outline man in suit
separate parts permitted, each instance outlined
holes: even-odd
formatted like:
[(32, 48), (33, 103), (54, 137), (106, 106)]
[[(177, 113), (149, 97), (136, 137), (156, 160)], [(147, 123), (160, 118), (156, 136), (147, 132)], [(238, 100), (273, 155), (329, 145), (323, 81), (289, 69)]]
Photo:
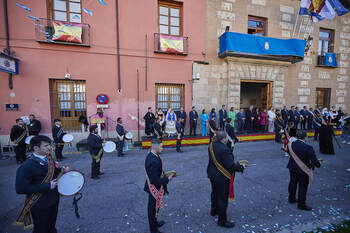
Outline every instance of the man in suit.
[(21, 118), (17, 118), (19, 119), (16, 119), (16, 125), (13, 126), (10, 133), (10, 138), (14, 143), (14, 149), (16, 156), (16, 161), (17, 163), (21, 163), (25, 161), (26, 159), (26, 147), (25, 140), (27, 135), (27, 131), (24, 124), (23, 120)]
[(308, 112), (307, 113), (307, 129), (310, 130), (314, 127), (312, 127), (313, 125), (313, 119), (314, 117), (313, 108), (309, 108)]
[(192, 110), (189, 114), (190, 120), (190, 131), (189, 135), (191, 136), (193, 131), (193, 135), (196, 136), (196, 129), (197, 125), (198, 115), (197, 111), (196, 111), (194, 106), (193, 105)]
[(103, 155), (103, 142), (102, 138), (98, 135), (98, 128), (96, 125), (92, 125), (89, 129), (90, 133), (87, 139), (87, 141), (89, 152), (92, 157), (91, 172), (91, 178), (94, 179), (100, 179), (99, 175), (101, 175), (104, 173), (100, 171), (100, 162)]
[(243, 134), (245, 118), (246, 118), (244, 110), (241, 108), (239, 112), (236, 114), (236, 118), (238, 123), (238, 132), (241, 134)]
[(155, 120), (155, 116), (152, 111), (152, 108), (150, 107), (148, 107), (148, 111), (145, 115), (144, 117), (145, 123), (145, 134), (149, 136), (152, 136), (154, 132), (153, 125)]
[(226, 132), (222, 131), (218, 131), (214, 140), (210, 145), (208, 150), (209, 158), (209, 162), (207, 168), (207, 175), (210, 180), (212, 189), (211, 196), (211, 216), (215, 216), (218, 215), (218, 225), (227, 228), (231, 228), (235, 226), (234, 222), (227, 221), (227, 215), (226, 213), (228, 204), (228, 200), (234, 197), (233, 189), (229, 189), (231, 185), (233, 188), (234, 172), (243, 172), (245, 165), (243, 166), (238, 163), (239, 162), (235, 163), (233, 154), (226, 145), (228, 140)]
[(63, 137), (66, 133), (64, 132), (62, 128), (62, 124), (60, 119), (55, 119), (54, 121), (54, 125), (52, 129), (52, 133), (55, 144), (55, 154), (57, 161), (60, 161), (64, 159), (64, 156), (63, 158), (62, 153), (64, 146)]
[(167, 189), (167, 185), (172, 178), (173, 180), (174, 174), (167, 176), (164, 174), (162, 165), (163, 165), (160, 155), (163, 149), (162, 146), (162, 142), (158, 139), (153, 139), (151, 145), (151, 150), (148, 154), (145, 160), (146, 180), (144, 187), (144, 191), (149, 194), (148, 201), (148, 217), (150, 232), (153, 233), (160, 233), (158, 228), (164, 225), (164, 221), (157, 221), (158, 213), (159, 209), (163, 207), (163, 203), (162, 199), (164, 194), (168, 194)]
[(300, 122), (301, 118), (301, 114), (299, 110), (299, 107), (295, 107), (294, 115), (295, 119), (295, 123), (294, 121), (295, 127), (296, 129), (300, 129), (301, 128), (300, 125), (301, 125)]
[(185, 113), (183, 106), (182, 108), (181, 106), (180, 111), (177, 115), (177, 119), (178, 118), (182, 119), (181, 123), (183, 130), (184, 131), (186, 123), (187, 117), (186, 111)]
[(316, 112), (313, 119), (314, 136), (314, 140), (317, 141), (318, 139), (319, 134), (321, 125), (322, 125), (322, 120), (320, 114), (319, 114)]
[[(117, 119), (117, 124), (116, 128), (117, 134), (117, 145), (118, 157), (120, 157), (124, 156), (123, 149), (124, 145), (125, 135), (127, 132), (128, 131), (125, 131), (123, 126), (122, 123), (122, 118), (120, 117), (118, 118)], [(153, 129), (153, 126), (152, 127)]]
[(228, 138), (227, 145), (229, 149), (233, 152), (233, 148), (235, 143), (239, 142), (239, 140), (236, 136), (234, 130), (234, 128), (231, 123), (232, 119), (231, 118), (227, 118), (225, 126), (225, 131), (227, 134)]
[(51, 144), (51, 139), (46, 136), (40, 135), (31, 138), (30, 145), (33, 152), (32, 156), (28, 159), (17, 169), (16, 178), (16, 183), (15, 185), (17, 194), (26, 194), (27, 201), (20, 215), (16, 220), (15, 225), (19, 225), (24, 224), (24, 227), (28, 227), (31, 223), (30, 213), (34, 223), (34, 233), (58, 233), (55, 227), (58, 210), (59, 200), (59, 194), (57, 188), (57, 183), (56, 178), (62, 169), (66, 172), (70, 171), (68, 167), (61, 168), (56, 165), (51, 156), (52, 150)]
[(252, 132), (253, 122), (254, 117), (253, 116), (253, 105), (251, 105), (246, 111), (245, 116), (246, 114), (245, 127), (248, 133), (251, 133)]
[(222, 105), (222, 107), (219, 111), (219, 125), (220, 129), (224, 130), (222, 129), (224, 129), (224, 125), (227, 118), (227, 110), (225, 109), (225, 105)]
[(291, 106), (291, 108), (288, 112), (289, 116), (289, 121), (292, 121), (294, 123), (294, 127), (296, 128), (295, 123), (295, 110), (294, 106)]
[(162, 127), (160, 123), (161, 119), (160, 118), (156, 118), (156, 120), (153, 126), (155, 131), (155, 138), (160, 138), (160, 140), (163, 136), (163, 132)]
[(30, 122), (29, 126), (28, 124), (29, 135), (38, 135), (40, 133), (41, 129), (41, 125), (40, 121), (36, 119), (34, 114), (30, 114), (29, 116)]
[(212, 141), (215, 134), (218, 129), (216, 125), (216, 117), (213, 115), (211, 119), (209, 121), (209, 134), (210, 142)]
[(308, 111), (306, 106), (303, 106), (303, 108), (300, 112), (300, 114), (302, 117), (301, 124), (301, 128), (302, 130), (306, 130), (307, 129), (306, 127), (306, 123), (308, 119)]
[(184, 129), (182, 125), (183, 121), (183, 119), (181, 118), (177, 118), (176, 125), (177, 139), (176, 146), (176, 150), (177, 152), (182, 153), (183, 151), (181, 149), (181, 144), (184, 133)]
[(288, 120), (288, 111), (285, 105), (281, 111), (283, 121), (285, 125), (287, 124)]
[[(305, 143), (307, 136), (306, 131), (297, 131), (297, 140), (292, 143), (290, 148), (288, 145), (288, 153), (291, 155), (287, 166), (290, 172), (290, 180), (288, 188), (289, 196), (288, 202), (293, 203), (298, 202), (298, 208), (302, 210), (311, 210), (312, 208), (306, 205), (306, 198), (307, 190), (309, 183), (309, 177), (306, 170), (302, 169), (302, 165), (306, 166), (306, 169), (310, 169), (315, 167), (319, 168), (321, 166), (319, 161), (316, 156), (312, 146), (308, 145)], [(299, 161), (296, 161), (291, 153), (294, 153), (297, 157)], [(296, 193), (297, 187), (298, 185), (298, 199), (296, 199)]]

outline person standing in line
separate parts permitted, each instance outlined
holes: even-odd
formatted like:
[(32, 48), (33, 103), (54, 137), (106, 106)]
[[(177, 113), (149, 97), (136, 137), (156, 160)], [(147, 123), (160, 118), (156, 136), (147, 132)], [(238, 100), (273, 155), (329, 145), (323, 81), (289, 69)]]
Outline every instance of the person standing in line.
[(235, 107), (231, 107), (228, 113), (228, 118), (232, 119), (231, 120), (231, 124), (234, 128), (235, 127), (235, 123), (236, 115), (234, 108)]
[(175, 135), (176, 135), (176, 124), (177, 118), (176, 114), (175, 114), (173, 109), (170, 108), (167, 112), (166, 117), (166, 126), (165, 131), (168, 136), (169, 137)]
[(321, 119), (322, 121), (322, 122), (319, 133), (319, 143), (320, 153), (325, 154), (330, 154), (334, 155), (335, 154), (333, 142), (333, 135), (334, 137), (333, 127), (330, 123), (330, 117), (328, 117), (327, 122), (325, 119)]
[(219, 125), (220, 129), (224, 130), (222, 129), (224, 129), (224, 125), (228, 115), (227, 114), (227, 110), (224, 108), (227, 106), (223, 105), (222, 104), (222, 108), (219, 111)]
[(302, 130), (306, 130), (307, 129), (306, 124), (306, 123), (308, 120), (308, 111), (306, 106), (303, 106), (303, 108), (300, 112), (300, 116), (302, 116), (301, 123), (301, 128)]
[(212, 108), (210, 113), (209, 114), (209, 120), (212, 120), (213, 117), (215, 117), (215, 124), (216, 122), (217, 117), (215, 108)]
[(253, 121), (254, 131), (256, 132), (260, 131), (260, 110), (258, 107), (254, 109), (253, 112), (253, 116), (254, 120)]
[(313, 108), (309, 108), (309, 109), (307, 113), (307, 128), (308, 130), (312, 130), (313, 129), (312, 125), (313, 127), (313, 121), (314, 117)]
[(182, 129), (183, 127), (183, 132), (184, 132), (186, 124), (187, 116), (186, 112), (185, 112), (183, 107), (180, 107), (180, 112), (178, 112), (177, 117), (178, 118), (182, 119), (181, 121)]
[(295, 124), (296, 123), (295, 120), (295, 108), (296, 107), (292, 106), (291, 107), (288, 113), (289, 113), (289, 121), (292, 121), (294, 123), (294, 126), (297, 130), (297, 126)]
[(143, 119), (145, 120), (145, 134), (148, 136), (152, 136), (154, 132), (153, 125), (155, 120), (155, 116), (153, 112), (152, 113), (152, 108), (150, 107), (148, 107), (148, 112), (144, 115)]
[(320, 116), (321, 115), (316, 112), (313, 119), (314, 136), (314, 140), (317, 141), (319, 136), (320, 128), (322, 124), (322, 120)]
[(301, 124), (302, 116), (299, 110), (299, 107), (295, 107), (294, 115), (295, 117), (295, 125), (296, 129), (301, 129)]
[(274, 132), (274, 122), (276, 118), (276, 115), (273, 108), (271, 107), (268, 111), (267, 116), (268, 114), (268, 132), (270, 132), (270, 133)]
[(40, 121), (36, 119), (34, 114), (30, 114), (29, 116), (30, 122), (28, 126), (27, 126), (29, 131), (29, 135), (39, 135), (39, 134), (41, 130), (41, 125)]
[(89, 135), (87, 139), (87, 141), (89, 152), (92, 158), (91, 171), (91, 178), (94, 179), (100, 179), (99, 175), (103, 175), (104, 173), (100, 171), (100, 162), (103, 155), (103, 141), (100, 135), (98, 135), (98, 127), (95, 125), (91, 125), (89, 129), (90, 134)]
[(251, 133), (253, 128), (253, 119), (254, 121), (253, 112), (253, 105), (252, 105), (246, 110), (245, 114), (246, 118), (245, 123), (246, 127), (245, 127), (248, 133)]
[(26, 147), (25, 140), (27, 136), (28, 132), (22, 119), (21, 118), (17, 118), (16, 121), (16, 125), (13, 126), (10, 133), (10, 138), (12, 142), (13, 140), (14, 145), (14, 149), (16, 156), (16, 162), (19, 163), (23, 163), (26, 159)]
[(275, 142), (280, 143), (282, 143), (282, 138), (283, 130), (285, 127), (283, 123), (283, 121), (280, 113), (279, 113), (275, 115), (277, 116), (277, 117), (275, 121), (274, 122), (275, 138)]
[(195, 109), (195, 105), (194, 107), (193, 105), (192, 110), (189, 114), (190, 120), (190, 131), (189, 135), (191, 136), (193, 132), (194, 137), (195, 135), (196, 137), (196, 129), (197, 125), (198, 115), (197, 111)]
[[(124, 129), (123, 125), (121, 116), (120, 118), (119, 116), (117, 119), (116, 133), (117, 131), (117, 145), (118, 157), (123, 157), (124, 155), (123, 150), (125, 138), (125, 134), (128, 132)], [(153, 125), (152, 128), (153, 130)]]
[(182, 153), (183, 151), (181, 149), (181, 144), (184, 133), (184, 129), (182, 124), (183, 122), (183, 118), (177, 118), (176, 127), (177, 137), (176, 146), (176, 150), (177, 152)]
[(261, 113), (260, 111), (260, 123), (259, 121), (260, 125), (260, 130), (261, 132), (265, 132), (266, 128), (266, 123), (267, 113), (265, 108)]
[(62, 123), (60, 119), (54, 119), (54, 125), (52, 129), (52, 133), (55, 144), (55, 154), (57, 161), (61, 161), (62, 160), (66, 158), (64, 157), (63, 157), (62, 153), (64, 146), (63, 137), (66, 133), (64, 132), (62, 127)]
[(239, 134), (243, 134), (244, 132), (244, 124), (246, 117), (245, 118), (245, 113), (242, 107), (239, 112), (236, 115), (238, 126), (238, 132)]
[(214, 116), (213, 115), (211, 120), (209, 120), (209, 125), (208, 123), (209, 128), (209, 132), (210, 142), (211, 142), (213, 138), (216, 133), (217, 130), (218, 132), (218, 129), (216, 125), (216, 117)]
[(287, 118), (289, 118), (288, 113), (287, 107), (285, 105), (281, 111), (283, 121), (285, 125), (286, 125), (289, 119)]
[(205, 110), (205, 109), (202, 110), (201, 119), (201, 124), (202, 136), (207, 136), (207, 134), (208, 128), (207, 130), (208, 123), (208, 119), (209, 119), (208, 115)]

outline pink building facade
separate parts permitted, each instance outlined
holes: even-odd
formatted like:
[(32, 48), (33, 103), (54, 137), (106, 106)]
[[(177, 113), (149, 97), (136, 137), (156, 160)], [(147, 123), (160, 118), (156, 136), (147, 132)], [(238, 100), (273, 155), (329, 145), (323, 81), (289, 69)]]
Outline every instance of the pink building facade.
[[(140, 131), (143, 135), (143, 117), (148, 107), (177, 108), (183, 106), (187, 112), (192, 108), (192, 67), (194, 62), (199, 62), (205, 60), (206, 16), (206, 0), (163, 1), (151, 0), (123, 1), (106, 1), (106, 7), (97, 1), (63, 0), (25, 1), (31, 12), (17, 5), (15, 1), (7, 1), (9, 40), (11, 55), (19, 60), (19, 74), (12, 76), (13, 88), (9, 88), (9, 74), (0, 71), (0, 98), (1, 102), (0, 115), (0, 138), (3, 145), (8, 143), (8, 135), (17, 118), (34, 114), (42, 124), (41, 133), (50, 134), (54, 118), (62, 118), (65, 131), (79, 132), (81, 127), (77, 120), (82, 114), (88, 118), (96, 113), (97, 105), (96, 97), (100, 94), (108, 95), (108, 103), (104, 111), (108, 118), (108, 130), (111, 134), (115, 131), (116, 117), (123, 117), (124, 128), (137, 134), (137, 116), (142, 119)], [(53, 22), (67, 20), (66, 25), (79, 25), (82, 29), (81, 43), (53, 41), (53, 26)], [(6, 49), (6, 23), (3, 5), (0, 5), (0, 50)], [(7, 110), (5, 104), (18, 104), (18, 110)], [(76, 133), (77, 139), (87, 137), (81, 133)], [(119, 50), (117, 49), (118, 39), (117, 27), (119, 31)], [(37, 17), (38, 21), (26, 15)], [(174, 46), (175, 50), (166, 50)]]

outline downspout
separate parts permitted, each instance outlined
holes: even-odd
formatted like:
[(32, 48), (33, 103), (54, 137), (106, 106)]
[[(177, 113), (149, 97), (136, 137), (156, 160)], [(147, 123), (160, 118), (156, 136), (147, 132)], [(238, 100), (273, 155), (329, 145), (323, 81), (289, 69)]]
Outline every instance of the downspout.
[[(5, 53), (10, 56), (10, 44), (9, 31), (8, 18), (7, 1), (8, 0), (4, 0), (3, 2), (4, 14), (5, 27), (6, 39), (6, 46)], [(10, 72), (8, 75), (8, 85), (11, 90), (13, 89), (13, 86), (12, 75)]]
[(118, 78), (118, 92), (121, 93), (121, 81), (120, 64), (120, 47), (119, 42), (120, 44), (119, 31), (119, 6), (118, 0), (116, 0), (116, 24), (117, 42), (117, 60)]

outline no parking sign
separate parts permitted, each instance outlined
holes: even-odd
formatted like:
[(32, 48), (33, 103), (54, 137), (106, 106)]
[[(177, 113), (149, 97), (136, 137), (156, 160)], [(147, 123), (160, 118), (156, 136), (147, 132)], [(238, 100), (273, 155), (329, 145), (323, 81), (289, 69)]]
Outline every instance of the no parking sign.
[(107, 104), (108, 102), (108, 96), (105, 94), (98, 94), (96, 98), (97, 103), (100, 104)]

